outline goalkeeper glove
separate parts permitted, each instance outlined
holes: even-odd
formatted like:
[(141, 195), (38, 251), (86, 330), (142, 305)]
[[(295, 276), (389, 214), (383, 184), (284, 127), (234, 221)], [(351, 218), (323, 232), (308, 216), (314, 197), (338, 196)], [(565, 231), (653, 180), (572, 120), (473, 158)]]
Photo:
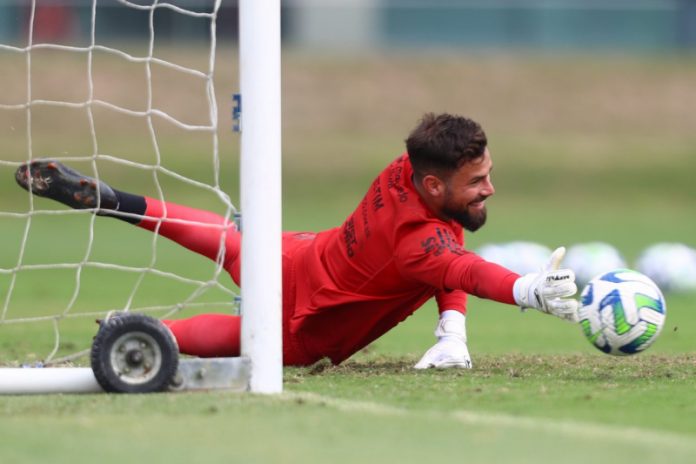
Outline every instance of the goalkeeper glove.
[(570, 322), (578, 322), (578, 301), (569, 297), (578, 292), (573, 271), (569, 269), (558, 269), (565, 253), (565, 247), (560, 247), (553, 252), (548, 263), (540, 272), (527, 274), (517, 279), (514, 284), (513, 291), (515, 301), (523, 310), (531, 307), (545, 313), (554, 315)]
[(448, 368), (452, 367), (463, 368), (471, 368), (472, 365), (466, 342), (465, 316), (460, 312), (452, 310), (446, 310), (441, 313), (439, 322), (435, 332), (438, 342), (426, 352), (420, 360), (414, 367), (415, 369), (440, 368)]

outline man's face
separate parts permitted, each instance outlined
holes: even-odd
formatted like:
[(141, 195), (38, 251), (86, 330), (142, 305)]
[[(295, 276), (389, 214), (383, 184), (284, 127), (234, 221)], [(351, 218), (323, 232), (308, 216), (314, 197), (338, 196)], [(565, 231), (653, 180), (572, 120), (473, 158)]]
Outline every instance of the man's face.
[(490, 175), (492, 168), (492, 161), (488, 148), (486, 148), (483, 156), (461, 166), (450, 178), (446, 183), (441, 213), (462, 225), (465, 229), (472, 232), (477, 230), (485, 224), (487, 212), (485, 204), (485, 200), (495, 192)]

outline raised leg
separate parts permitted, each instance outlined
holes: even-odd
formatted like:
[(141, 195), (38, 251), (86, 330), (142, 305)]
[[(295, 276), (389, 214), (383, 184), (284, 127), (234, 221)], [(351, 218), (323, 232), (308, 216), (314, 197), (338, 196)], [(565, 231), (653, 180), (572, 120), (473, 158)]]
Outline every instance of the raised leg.
[(20, 165), (15, 174), (15, 179), (20, 186), (38, 196), (52, 199), (76, 209), (94, 209), (96, 214), (115, 217), (160, 234), (195, 252), (214, 260), (218, 259), (222, 247), (224, 247), (223, 266), (230, 274), (237, 285), (240, 285), (240, 257), (241, 235), (233, 223), (214, 213), (165, 202), (116, 190), (104, 182), (82, 174), (55, 160), (47, 159), (39, 159)]
[(38, 196), (50, 198), (76, 209), (82, 209), (97, 208), (105, 210), (117, 210), (119, 205), (117, 196), (113, 189), (103, 182), (84, 175), (55, 160), (45, 159), (40, 159), (21, 165), (15, 173), (15, 179), (20, 186)]

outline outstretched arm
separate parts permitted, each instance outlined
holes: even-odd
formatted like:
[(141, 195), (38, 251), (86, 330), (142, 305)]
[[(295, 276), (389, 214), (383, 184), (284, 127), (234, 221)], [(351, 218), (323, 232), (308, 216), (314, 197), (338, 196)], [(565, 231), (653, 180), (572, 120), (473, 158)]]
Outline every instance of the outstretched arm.
[(559, 269), (565, 249), (561, 247), (552, 254), (549, 265), (538, 273), (533, 273), (523, 276), (496, 264), (486, 261), (474, 253), (468, 251), (450, 237), (451, 231), (437, 224), (426, 224), (412, 229), (409, 233), (403, 234), (395, 257), (399, 268), (405, 277), (426, 283), (440, 289), (458, 289), (479, 297), (526, 308), (531, 307), (567, 320), (576, 321), (578, 302), (570, 297), (577, 292), (574, 273), (568, 269)]
[(565, 248), (561, 247), (553, 252), (547, 265), (537, 273), (532, 273), (521, 276), (493, 263), (489, 263), (481, 258), (464, 260), (458, 259), (452, 262), (445, 277), (445, 285), (455, 288), (463, 288), (478, 296), (510, 304), (516, 304), (523, 308), (534, 308), (544, 313), (553, 315), (572, 322), (577, 322), (578, 301), (571, 298), (577, 291), (574, 273), (569, 269), (560, 269), (560, 264), (565, 253)]
[(577, 300), (569, 298), (577, 292), (574, 272), (569, 269), (559, 269), (565, 253), (565, 247), (560, 247), (553, 252), (547, 265), (540, 272), (528, 274), (517, 279), (513, 287), (513, 291), (516, 303), (521, 306), (523, 310), (530, 307), (545, 313), (554, 315), (571, 322), (578, 322), (578, 308), (579, 304)]

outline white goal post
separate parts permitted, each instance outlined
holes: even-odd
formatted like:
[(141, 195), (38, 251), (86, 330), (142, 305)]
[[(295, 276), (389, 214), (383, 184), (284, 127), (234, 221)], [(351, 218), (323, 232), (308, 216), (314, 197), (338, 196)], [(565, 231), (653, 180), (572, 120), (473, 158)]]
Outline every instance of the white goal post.
[[(219, 358), (197, 361), (185, 358), (178, 371), (189, 379), (182, 384), (196, 389), (223, 388), (269, 394), (282, 393), (282, 335), (281, 88), (280, 0), (208, 0), (212, 12), (202, 12), (195, 0), (189, 10), (181, 0), (153, 0), (149, 5), (129, 0), (114, 0), (123, 6), (149, 14), (150, 41), (149, 55), (140, 56), (95, 43), (95, 13), (100, 0), (85, 0), (91, 7), (91, 42), (87, 47), (33, 42), (32, 32), (37, 0), (31, 0), (27, 45), (18, 46), (0, 43), (0, 53), (26, 57), (26, 101), (0, 102), (0, 110), (26, 114), (27, 149), (23, 157), (6, 159), (0, 153), (0, 169), (4, 175), (26, 160), (46, 155), (32, 149), (32, 112), (37, 108), (63, 108), (86, 111), (90, 124), (93, 153), (75, 156), (66, 152), (65, 161), (88, 161), (99, 177), (96, 163), (105, 161), (151, 174), (162, 200), (163, 192), (158, 179), (163, 177), (183, 182), (218, 196), (226, 206), (225, 219), (235, 211), (226, 193), (220, 190), (219, 176), (230, 177), (234, 172), (219, 173), (217, 107), (212, 75), (215, 68), (216, 24), (220, 4), (238, 5), (239, 31), (240, 108), (239, 119), (240, 144), (241, 254), (241, 358)], [(218, 259), (213, 276), (198, 279), (169, 273), (156, 268), (156, 236), (152, 241), (152, 260), (149, 268), (105, 262), (93, 258), (95, 218), (91, 216), (87, 250), (78, 262), (37, 264), (27, 263), (24, 257), (29, 235), (36, 218), (76, 217), (82, 212), (38, 209), (29, 194), (29, 212), (0, 211), (0, 220), (25, 221), (16, 264), (0, 263), (0, 290), (7, 294), (0, 294), (0, 330), (3, 326), (37, 322), (54, 324), (55, 348), (47, 358), (51, 361), (61, 344), (59, 324), (67, 319), (102, 317), (108, 311), (82, 312), (75, 309), (82, 287), (82, 271), (91, 269), (112, 270), (136, 275), (136, 282), (124, 306), (108, 310), (153, 311), (168, 317), (185, 307), (204, 308), (217, 302), (198, 303), (198, 298), (212, 288), (233, 298), (232, 291), (216, 280), (222, 269), (222, 255)], [(166, 9), (181, 15), (210, 21), (211, 54), (208, 71), (198, 71), (153, 56), (154, 33), (153, 18), (157, 9)], [(39, 99), (32, 94), (32, 52), (56, 51), (88, 56), (89, 72), (87, 97), (83, 101)], [(181, 130), (212, 134), (214, 178), (210, 186), (162, 165), (153, 122), (157, 118)], [(210, 124), (187, 123), (152, 105), (151, 67), (153, 63), (204, 80), (208, 99)], [(92, 70), (93, 55), (99, 51), (133, 63), (145, 64), (148, 80), (147, 107), (145, 111), (133, 110), (95, 97)], [(99, 150), (92, 108), (123, 114), (146, 121), (158, 160), (152, 164), (115, 157)], [(92, 374), (84, 367), (0, 367), (0, 393), (53, 393), (102, 391)], [(67, 290), (70, 302), (51, 316), (18, 315), (9, 310), (20, 274), (36, 271), (75, 271), (75, 288)], [(197, 287), (183, 302), (158, 306), (138, 306), (133, 300), (144, 278), (152, 275)], [(212, 383), (200, 382), (206, 371)], [(229, 381), (230, 375), (242, 380)], [(231, 130), (227, 123), (222, 130)]]
[(240, 32), (240, 80), (242, 111), (241, 136), (241, 176), (242, 244), (242, 354), (251, 358), (250, 390), (254, 392), (274, 393), (282, 391), (282, 326), (281, 239), (282, 233), (281, 212), (281, 69), (280, 0), (240, 0), (239, 12)]

